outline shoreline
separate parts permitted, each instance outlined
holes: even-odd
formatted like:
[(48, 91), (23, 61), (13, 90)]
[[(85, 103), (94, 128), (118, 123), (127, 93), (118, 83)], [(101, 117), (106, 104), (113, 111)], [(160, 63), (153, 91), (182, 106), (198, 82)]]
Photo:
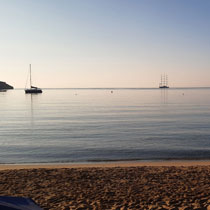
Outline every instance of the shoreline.
[(210, 160), (167, 160), (169, 161), (163, 160), (165, 161), (120, 161), (93, 163), (94, 162), (86, 163), (49, 163), (21, 164), (0, 164), (0, 170), (9, 170), (30, 169), (35, 169), (44, 168), (49, 169), (70, 168), (103, 168), (124, 167), (135, 167), (152, 166), (157, 167), (166, 166), (170, 167), (171, 166), (182, 166), (186, 167), (191, 166), (210, 166)]

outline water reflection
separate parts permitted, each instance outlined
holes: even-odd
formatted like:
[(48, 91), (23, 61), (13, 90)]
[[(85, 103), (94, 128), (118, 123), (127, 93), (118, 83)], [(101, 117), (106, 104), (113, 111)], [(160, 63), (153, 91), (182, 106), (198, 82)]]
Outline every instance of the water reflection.
[(26, 94), (26, 101), (27, 99), (29, 110), (28, 108), (29, 112), (29, 119), (30, 117), (31, 126), (34, 126), (35, 118), (35, 114), (36, 104), (39, 99), (39, 96), (36, 94)]
[(165, 88), (161, 89), (161, 104), (168, 104), (168, 89), (163, 89)]

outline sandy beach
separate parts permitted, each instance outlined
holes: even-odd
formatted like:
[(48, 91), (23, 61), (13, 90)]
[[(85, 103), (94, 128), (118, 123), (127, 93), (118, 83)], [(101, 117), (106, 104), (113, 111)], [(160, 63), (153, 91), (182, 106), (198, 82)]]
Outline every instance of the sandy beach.
[(48, 209), (52, 210), (59, 209), (64, 210), (75, 209), (79, 210), (86, 209), (120, 210), (133, 209), (154, 209), (187, 210), (194, 209), (199, 210), (210, 209), (210, 161), (167, 161), (163, 162), (120, 162), (93, 164), (62, 164), (56, 165), (52, 164), (48, 165), (0, 165), (0, 195), (30, 197), (44, 209)]

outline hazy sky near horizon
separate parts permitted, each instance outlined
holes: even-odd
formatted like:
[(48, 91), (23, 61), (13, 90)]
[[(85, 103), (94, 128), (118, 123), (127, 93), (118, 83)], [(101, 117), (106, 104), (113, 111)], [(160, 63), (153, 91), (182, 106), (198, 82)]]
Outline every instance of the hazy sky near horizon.
[(17, 88), (24, 87), (26, 80), (30, 62), (32, 66), (33, 80), (36, 86), (45, 87), (146, 87), (158, 87), (161, 73), (168, 74), (170, 86), (178, 87), (195, 86), (210, 86), (210, 0), (204, 0), (78, 0), (0, 0), (0, 81), (5, 81)]

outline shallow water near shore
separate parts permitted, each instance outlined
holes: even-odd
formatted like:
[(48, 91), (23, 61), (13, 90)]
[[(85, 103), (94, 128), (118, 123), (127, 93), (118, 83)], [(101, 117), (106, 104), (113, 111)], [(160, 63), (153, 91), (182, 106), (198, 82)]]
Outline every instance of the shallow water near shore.
[(0, 163), (49, 163), (82, 162), (116, 161), (121, 160), (154, 160), (187, 159), (191, 160), (206, 159), (210, 159), (210, 88), (188, 89), (169, 89), (165, 90), (157, 89), (47, 89), (43, 90), (43, 94), (31, 95), (26, 95), (23, 90), (13, 90), (5, 92), (0, 92)]

